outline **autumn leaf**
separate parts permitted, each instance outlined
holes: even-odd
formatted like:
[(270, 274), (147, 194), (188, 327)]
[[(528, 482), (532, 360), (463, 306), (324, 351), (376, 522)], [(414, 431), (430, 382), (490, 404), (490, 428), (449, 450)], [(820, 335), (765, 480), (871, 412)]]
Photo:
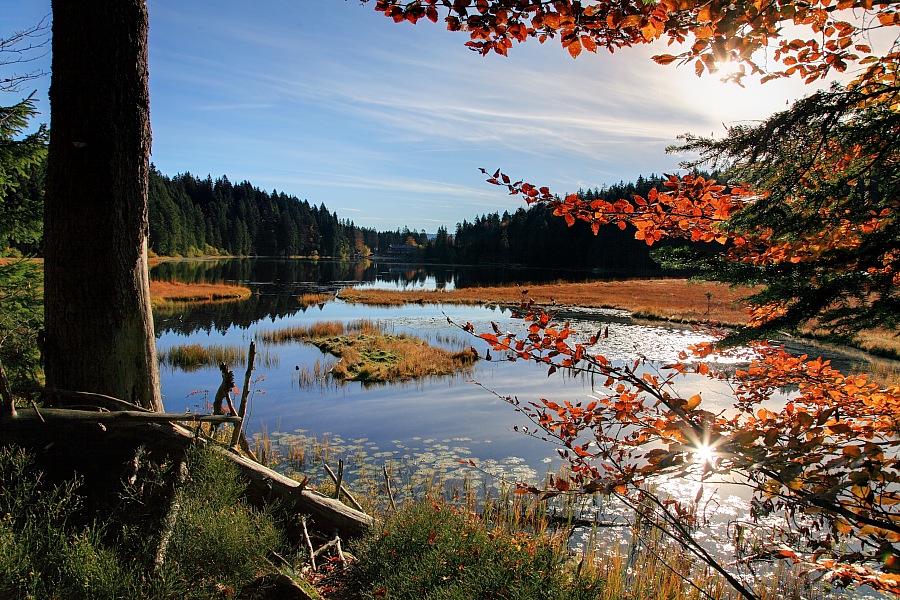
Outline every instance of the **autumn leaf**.
[(568, 51), (572, 58), (577, 58), (582, 50), (582, 46), (581, 42), (577, 39), (570, 41), (566, 47)]

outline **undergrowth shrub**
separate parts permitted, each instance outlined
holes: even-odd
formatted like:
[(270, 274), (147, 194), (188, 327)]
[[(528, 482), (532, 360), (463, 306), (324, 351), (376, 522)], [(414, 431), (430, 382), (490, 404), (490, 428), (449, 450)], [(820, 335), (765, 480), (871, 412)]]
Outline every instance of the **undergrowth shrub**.
[(366, 591), (366, 598), (383, 597), (398, 600), (465, 600), (481, 598), (562, 599), (572, 600), (596, 598), (601, 589), (599, 580), (578, 574), (563, 545), (546, 538), (524, 534), (513, 534), (497, 529), (491, 531), (475, 517), (439, 503), (421, 502), (408, 505), (377, 527), (354, 548), (359, 558), (354, 575)]
[(178, 489), (176, 500), (181, 508), (173, 530), (167, 553), (166, 566), (166, 578), (176, 577), (184, 582), (193, 582), (194, 592), (200, 595), (224, 588), (235, 590), (263, 573), (275, 570), (267, 557), (270, 552), (282, 551), (283, 538), (270, 511), (261, 511), (246, 505), (242, 498), (247, 485), (236, 466), (219, 457), (211, 448), (194, 448), (186, 458), (188, 477), (186, 484)]
[(119, 598), (149, 596), (138, 592), (140, 579), (139, 570), (136, 565), (123, 564), (114, 553), (102, 544), (102, 526), (97, 524), (81, 527), (70, 525), (69, 520), (81, 510), (81, 499), (76, 493), (80, 484), (74, 480), (53, 485), (45, 481), (42, 473), (35, 468), (32, 457), (19, 448), (0, 448), (0, 598)]
[[(174, 501), (179, 506), (162, 568), (155, 565), (167, 506), (165, 490), (176, 470), (170, 465), (148, 470), (143, 480), (125, 488), (117, 506), (100, 504), (95, 514), (87, 510), (79, 494), (88, 494), (78, 479), (50, 483), (35, 465), (33, 457), (20, 449), (0, 446), (0, 599), (115, 599), (132, 598), (189, 600), (233, 595), (260, 574), (279, 571), (266, 557), (272, 552), (291, 558), (273, 513), (249, 508), (241, 498), (246, 486), (237, 468), (208, 448), (190, 449), (186, 457), (188, 479), (175, 489)], [(304, 557), (296, 553), (293, 565), (278, 565), (295, 569)]]

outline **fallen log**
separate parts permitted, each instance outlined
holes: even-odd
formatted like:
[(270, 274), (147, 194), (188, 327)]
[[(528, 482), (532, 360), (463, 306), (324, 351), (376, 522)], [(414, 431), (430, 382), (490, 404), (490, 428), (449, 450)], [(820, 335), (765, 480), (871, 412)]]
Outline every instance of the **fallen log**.
[[(43, 416), (45, 422), (53, 421), (95, 423), (114, 426), (121, 425), (128, 427), (133, 424), (142, 423), (193, 422), (222, 423), (238, 423), (241, 417), (221, 415), (207, 415), (192, 413), (165, 413), (138, 411), (98, 411), (71, 409), (64, 409), (42, 408), (39, 414)], [(12, 419), (18, 420), (19, 416)]]
[[(82, 473), (91, 469), (98, 475), (118, 477), (112, 470), (132, 460), (137, 446), (144, 445), (179, 460), (191, 444), (208, 442), (184, 427), (174, 424), (173, 420), (206, 420), (212, 417), (208, 415), (172, 414), (135, 411), (96, 412), (81, 410), (41, 408), (39, 413), (26, 409), (20, 410), (15, 418), (8, 414), (0, 415), (0, 444), (18, 444), (37, 454), (54, 452), (54, 460), (68, 460)], [(260, 505), (276, 502), (290, 513), (308, 515), (318, 531), (328, 536), (337, 535), (343, 538), (359, 537), (375, 522), (372, 517), (316, 492), (306, 489), (298, 482), (224, 448), (216, 446), (218, 452), (237, 466), (249, 482), (247, 497), (253, 504)], [(234, 417), (216, 416), (220, 419), (238, 419)]]

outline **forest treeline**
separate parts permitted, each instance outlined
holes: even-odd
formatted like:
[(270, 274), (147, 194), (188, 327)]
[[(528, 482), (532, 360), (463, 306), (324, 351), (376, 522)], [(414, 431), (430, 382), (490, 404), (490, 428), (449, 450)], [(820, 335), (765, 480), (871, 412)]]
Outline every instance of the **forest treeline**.
[[(276, 190), (268, 192), (247, 181), (232, 183), (227, 176), (202, 178), (189, 173), (167, 176), (151, 166), (149, 185), (150, 248), (156, 254), (166, 256), (192, 256), (213, 255), (330, 257), (344, 259), (395, 255), (411, 260), (466, 264), (516, 264), (535, 267), (548, 267), (564, 263), (570, 268), (622, 275), (646, 275), (660, 272), (645, 243), (634, 239), (633, 231), (607, 227), (595, 236), (588, 225), (580, 221), (570, 228), (544, 205), (519, 208), (514, 212), (484, 214), (458, 224), (454, 233), (442, 226), (432, 235), (405, 227), (386, 232), (359, 226), (331, 211), (323, 204), (317, 205)], [(3, 200), (7, 212), (16, 211), (17, 233), (0, 230), (2, 246), (30, 255), (40, 255), (44, 164), (31, 167), (15, 190)], [(644, 195), (652, 188), (661, 187), (663, 178), (654, 175), (632, 182), (577, 192), (586, 200), (629, 198), (636, 193)]]

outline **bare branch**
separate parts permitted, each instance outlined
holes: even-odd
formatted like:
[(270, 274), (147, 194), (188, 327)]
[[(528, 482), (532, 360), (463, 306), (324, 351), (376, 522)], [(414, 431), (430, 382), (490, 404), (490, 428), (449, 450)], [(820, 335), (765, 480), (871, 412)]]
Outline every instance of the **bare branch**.
[[(10, 73), (0, 74), (0, 92), (20, 92), (24, 83), (44, 77), (48, 73), (42, 68), (29, 69), (31, 65), (45, 58), (50, 52), (51, 28), (51, 20), (50, 15), (45, 15), (38, 24), (27, 28), (13, 31), (8, 37), (0, 37), (0, 70), (5, 71), (7, 67), (14, 70)], [(22, 68), (26, 64), (25, 71), (15, 70)]]

